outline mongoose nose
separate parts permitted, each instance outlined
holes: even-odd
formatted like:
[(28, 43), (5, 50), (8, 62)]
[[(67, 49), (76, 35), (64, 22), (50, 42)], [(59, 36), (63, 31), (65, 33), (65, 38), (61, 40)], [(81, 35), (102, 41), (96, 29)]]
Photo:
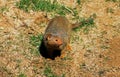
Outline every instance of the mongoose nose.
[(64, 43), (60, 40), (57, 39), (55, 40), (58, 45), (62, 45)]

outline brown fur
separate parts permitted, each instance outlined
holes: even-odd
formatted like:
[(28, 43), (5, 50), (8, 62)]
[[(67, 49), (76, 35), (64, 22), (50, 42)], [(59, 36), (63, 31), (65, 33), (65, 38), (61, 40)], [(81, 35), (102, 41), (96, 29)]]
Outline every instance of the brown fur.
[(78, 27), (79, 24), (70, 24), (68, 20), (69, 19), (65, 19), (67, 18), (60, 16), (56, 16), (58, 17), (53, 18), (49, 23), (45, 31), (44, 35), (43, 42), (48, 54), (48, 56), (52, 57), (54, 52), (61, 51), (62, 51), (66, 48), (69, 43), (70, 39), (70, 32), (72, 28)]

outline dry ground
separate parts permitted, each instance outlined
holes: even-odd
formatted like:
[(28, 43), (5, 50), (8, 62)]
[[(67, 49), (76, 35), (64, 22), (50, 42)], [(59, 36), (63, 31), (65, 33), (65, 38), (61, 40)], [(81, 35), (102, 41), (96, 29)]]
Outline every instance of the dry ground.
[[(110, 2), (112, 1), (107, 2), (104, 0), (82, 0), (83, 2), (82, 7), (76, 4), (75, 0), (57, 0), (61, 3), (67, 6), (69, 6), (73, 8), (76, 7), (79, 12), (79, 16), (82, 17), (88, 17), (92, 14), (94, 13), (96, 14), (95, 25), (97, 27), (90, 29), (90, 30), (88, 34), (83, 33), (82, 29), (79, 30), (81, 31), (73, 32), (72, 35), (72, 39), (70, 44), (73, 50), (69, 52), (71, 53), (67, 53), (66, 58), (61, 60), (62, 59), (50, 60), (44, 59), (41, 55), (37, 55), (33, 54), (37, 49), (33, 47), (30, 43), (29, 37), (33, 35), (37, 35), (43, 33), (46, 27), (47, 22), (48, 24), (48, 19), (49, 19), (53, 17), (49, 14), (48, 13), (48, 18), (45, 17), (45, 13), (43, 12), (35, 12), (31, 11), (30, 13), (27, 13), (22, 10), (21, 10), (15, 6), (15, 4), (17, 0), (0, 0), (0, 7), (2, 7), (6, 6), (6, 10), (5, 8), (1, 13), (0, 11), (0, 77), (53, 77), (55, 76), (49, 76), (45, 74), (45, 70), (49, 69), (48, 68), (52, 69), (50, 73), (58, 76), (59, 77), (120, 77), (120, 2)], [(68, 15), (66, 17), (71, 21), (72, 16)], [(109, 11), (108, 9), (113, 9)]]

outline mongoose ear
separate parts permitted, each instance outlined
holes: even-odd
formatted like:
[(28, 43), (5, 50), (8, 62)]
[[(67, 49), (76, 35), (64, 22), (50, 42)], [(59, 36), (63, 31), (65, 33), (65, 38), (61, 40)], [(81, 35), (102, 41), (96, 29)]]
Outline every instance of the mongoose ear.
[(47, 34), (46, 36), (46, 40), (49, 40), (51, 38), (52, 34)]

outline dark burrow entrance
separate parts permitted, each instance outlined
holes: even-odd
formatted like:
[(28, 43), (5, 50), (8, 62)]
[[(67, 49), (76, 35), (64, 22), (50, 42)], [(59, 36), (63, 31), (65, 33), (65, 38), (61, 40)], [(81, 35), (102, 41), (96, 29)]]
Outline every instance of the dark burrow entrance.
[(52, 56), (49, 55), (47, 50), (43, 42), (42, 42), (40, 46), (39, 47), (39, 51), (41, 55), (45, 58), (49, 58), (53, 60), (58, 56), (62, 55), (61, 54), (61, 51), (59, 50), (55, 50), (52, 54), (54, 55)]

